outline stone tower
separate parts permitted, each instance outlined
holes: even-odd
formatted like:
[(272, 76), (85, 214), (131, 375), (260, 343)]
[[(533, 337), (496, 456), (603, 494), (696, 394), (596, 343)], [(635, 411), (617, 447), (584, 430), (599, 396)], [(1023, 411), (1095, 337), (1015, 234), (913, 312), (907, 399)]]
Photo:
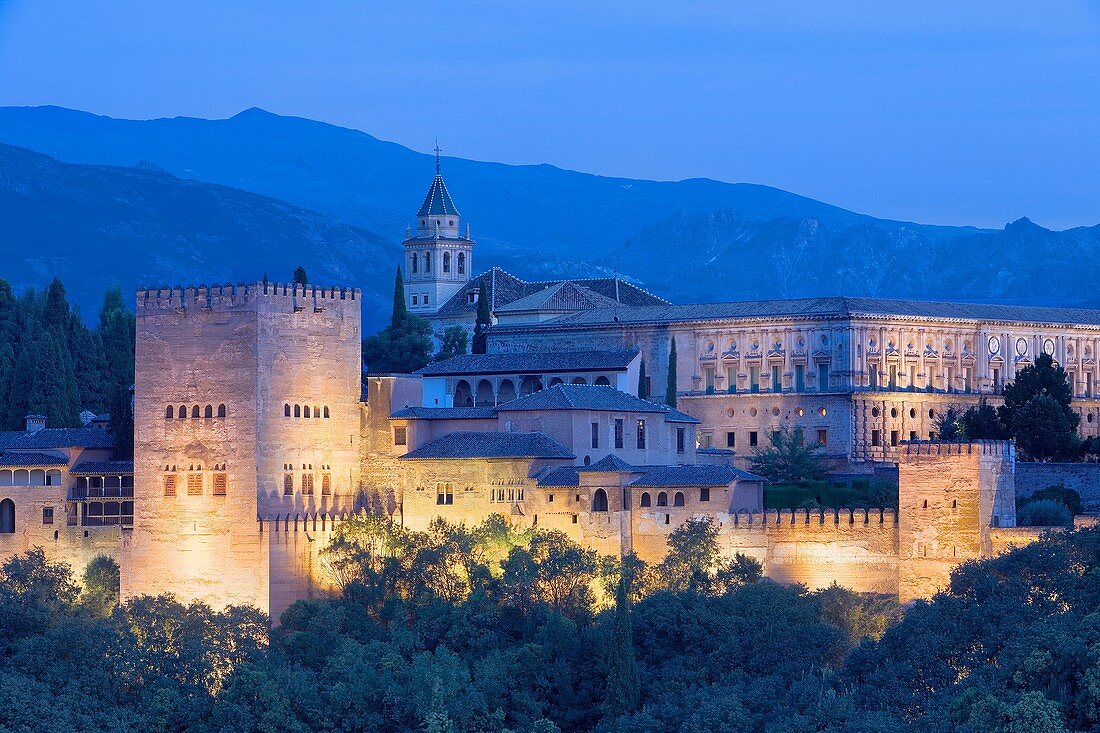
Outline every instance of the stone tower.
[(995, 556), (992, 535), (997, 529), (1015, 527), (1015, 445), (1010, 441), (981, 441), (973, 443), (914, 442), (906, 445), (899, 462), (898, 567), (899, 597), (902, 602), (930, 597), (947, 586), (952, 569), (966, 561)]
[(469, 236), (468, 227), (464, 235), (460, 229), (460, 216), (443, 180), (440, 170), (439, 150), (437, 146), (436, 153), (436, 172), (424, 201), (418, 212), (415, 235), (410, 229), (404, 241), (404, 283), (407, 305), (411, 312), (422, 314), (433, 314), (471, 279), (473, 241)]
[(122, 597), (170, 592), (186, 600), (199, 599), (214, 605), (251, 604), (276, 616), (296, 597), (307, 597), (318, 584), (316, 549), (324, 543), (313, 525), (299, 533), (299, 518), (321, 518), (321, 528), (331, 528), (333, 518), (355, 510), (360, 493), (359, 468), (361, 349), (360, 291), (267, 283), (138, 291), (135, 408), (135, 528), (122, 539)]

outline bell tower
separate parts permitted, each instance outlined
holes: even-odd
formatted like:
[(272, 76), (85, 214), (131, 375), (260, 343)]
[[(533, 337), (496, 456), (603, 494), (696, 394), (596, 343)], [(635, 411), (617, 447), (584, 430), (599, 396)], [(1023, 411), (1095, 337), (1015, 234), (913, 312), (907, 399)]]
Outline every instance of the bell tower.
[(433, 314), (471, 279), (473, 241), (469, 235), (469, 227), (461, 234), (460, 216), (441, 175), (440, 150), (437, 144), (436, 151), (435, 174), (427, 194), (416, 216), (416, 231), (407, 230), (404, 242), (404, 283), (407, 305), (410, 312), (427, 315)]

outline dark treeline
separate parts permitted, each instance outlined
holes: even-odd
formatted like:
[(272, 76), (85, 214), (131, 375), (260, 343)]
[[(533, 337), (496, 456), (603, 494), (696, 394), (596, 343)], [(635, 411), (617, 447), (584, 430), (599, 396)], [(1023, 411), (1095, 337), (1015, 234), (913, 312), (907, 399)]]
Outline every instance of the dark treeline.
[(132, 453), (132, 413), (130, 391), (134, 378), (134, 314), (124, 306), (121, 292), (116, 289), (107, 292), (97, 321), (92, 328), (67, 301), (63, 284), (56, 279), (43, 291), (29, 290), (17, 298), (7, 282), (0, 278), (0, 430), (21, 430), (26, 414), (45, 414), (49, 427), (76, 427), (80, 425), (79, 414), (85, 410), (100, 414), (109, 411), (118, 454), (125, 457)]
[(694, 523), (674, 536), (670, 559), (656, 566), (602, 559), (554, 532), (509, 533), (500, 519), (470, 530), (437, 522), (427, 533), (407, 532), (378, 517), (352, 521), (324, 557), (345, 587), (338, 599), (295, 603), (269, 633), (260, 614), (240, 608), (221, 613), (163, 598), (141, 598), (114, 608), (118, 569), (101, 560), (86, 572), (82, 590), (64, 568), (33, 551), (0, 567), (0, 731), (287, 731), (658, 733), (851, 731), (857, 732), (1053, 733), (1100, 730), (1100, 529), (1063, 533), (999, 558), (961, 567), (947, 592), (900, 613), (894, 602), (834, 587), (813, 593), (759, 579), (759, 566), (743, 558), (719, 559), (707, 523)]

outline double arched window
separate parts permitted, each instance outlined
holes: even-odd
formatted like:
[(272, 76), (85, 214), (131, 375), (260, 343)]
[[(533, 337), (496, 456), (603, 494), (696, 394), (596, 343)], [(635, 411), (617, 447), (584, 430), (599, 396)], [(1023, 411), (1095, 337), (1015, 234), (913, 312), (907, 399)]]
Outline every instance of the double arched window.
[(428, 250), (423, 253), (423, 268), (425, 273), (431, 273), (431, 254)]
[(418, 273), (418, 253), (413, 252), (411, 256), (411, 263), (410, 267), (411, 273), (415, 274)]
[(465, 253), (459, 252), (457, 256), (457, 274), (461, 275), (466, 273), (466, 258)]
[(449, 252), (444, 252), (442, 258), (442, 269), (443, 273), (450, 273), (450, 261), (451, 257)]

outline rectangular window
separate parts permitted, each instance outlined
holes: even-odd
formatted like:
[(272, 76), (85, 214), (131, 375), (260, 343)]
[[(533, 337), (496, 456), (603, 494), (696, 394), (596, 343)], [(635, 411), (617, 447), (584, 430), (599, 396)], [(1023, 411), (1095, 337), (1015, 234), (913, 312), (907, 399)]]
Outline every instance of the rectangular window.
[(823, 446), (827, 445), (827, 429), (817, 429), (817, 439), (818, 445)]
[(829, 390), (829, 365), (824, 363), (817, 364), (818, 374), (818, 389), (821, 393)]
[(427, 293), (423, 293), (425, 294), (422, 294), (422, 302), (425, 306), (429, 305), (429, 296)]
[(591, 432), (591, 449), (599, 449), (599, 423), (594, 422), (590, 424)]
[(412, 296), (412, 305), (416, 307), (419, 303), (419, 299), (418, 295), (414, 294)]
[(908, 382), (907, 387), (908, 391), (915, 391), (917, 379), (916, 374), (917, 374), (915, 365), (911, 365), (909, 368), (908, 377)]
[(1085, 376), (1085, 396), (1090, 398), (1094, 396), (1093, 393), (1093, 372), (1087, 372)]
[(781, 370), (779, 366), (773, 366), (771, 370), (772, 378), (772, 392), (778, 393), (782, 391)]
[(910, 431), (909, 436), (909, 440), (912, 441), (917, 441), (918, 439), (918, 433), (915, 431)]
[(314, 491), (314, 475), (311, 473), (304, 473), (302, 476), (302, 495), (313, 495)]
[(1070, 392), (1072, 396), (1077, 396), (1078, 392), (1077, 387), (1077, 376), (1075, 371), (1070, 371), (1067, 375)]
[(637, 449), (646, 449), (646, 425), (644, 419), (637, 419)]
[(614, 447), (621, 450), (624, 446), (624, 419), (619, 418), (615, 419), (614, 428)]
[(750, 447), (758, 447), (758, 431), (749, 431), (749, 443)]
[(736, 367), (727, 367), (726, 371), (727, 385), (727, 393), (733, 394), (737, 392), (737, 379), (738, 373)]
[(734, 448), (736, 445), (736, 433), (732, 431), (726, 432), (726, 444), (727, 448)]
[[(964, 367), (964, 392), (969, 393), (973, 391), (972, 376), (973, 370), (969, 367)], [(1071, 372), (1071, 377), (1070, 384), (1073, 385), (1072, 374)]]
[(897, 385), (898, 369), (896, 364), (889, 364), (889, 377), (888, 388), (891, 390), (897, 390)]
[(554, 495), (553, 494), (549, 494), (547, 497), (548, 504), (549, 503), (553, 503), (554, 499)]
[(710, 502), (710, 487), (704, 487), (700, 489), (700, 493), (699, 498), (700, 502)]
[(164, 497), (176, 497), (176, 475), (166, 475), (164, 478)]
[(328, 496), (332, 494), (331, 479), (331, 473), (322, 473), (322, 485), (321, 492), (322, 496)]
[(283, 490), (284, 496), (292, 496), (294, 493), (294, 488), (293, 475), (289, 473), (284, 475)]
[(704, 377), (705, 389), (707, 394), (714, 394), (715, 384), (715, 369), (711, 368), (704, 368)]
[(203, 475), (200, 473), (190, 473), (187, 477), (187, 496), (201, 496), (203, 493)]
[(394, 446), (407, 446), (407, 428), (403, 426), (398, 426), (394, 428)]
[(873, 390), (878, 389), (878, 366), (872, 363), (869, 368), (868, 374), (869, 388)]
[(800, 364), (795, 366), (795, 390), (802, 393), (805, 389), (805, 367)]
[(946, 370), (946, 383), (945, 388), (948, 393), (953, 393), (956, 391), (955, 378), (955, 368), (950, 366)]
[[(995, 367), (992, 371), (992, 388), (994, 393), (999, 394), (1001, 390), (1000, 377), (1000, 369)], [(1089, 376), (1091, 379), (1091, 373)]]
[(880, 430), (871, 430), (871, 445), (876, 447), (881, 445), (881, 434)]
[(891, 433), (891, 446), (899, 446), (899, 431), (893, 430)]
[(702, 433), (702, 447), (708, 449), (713, 447), (713, 434), (709, 432), (704, 432), (706, 433)]
[(45, 525), (52, 525), (54, 522), (54, 507), (43, 507), (42, 512), (42, 523)]
[(760, 367), (754, 365), (749, 367), (749, 387), (751, 393), (758, 393), (760, 390)]
[(676, 428), (676, 441), (677, 453), (682, 454), (685, 452), (685, 428)]
[(453, 484), (449, 483), (437, 483), (437, 505), (453, 505), (454, 496), (453, 495)]
[(213, 473), (213, 496), (227, 496), (227, 474), (223, 472)]

